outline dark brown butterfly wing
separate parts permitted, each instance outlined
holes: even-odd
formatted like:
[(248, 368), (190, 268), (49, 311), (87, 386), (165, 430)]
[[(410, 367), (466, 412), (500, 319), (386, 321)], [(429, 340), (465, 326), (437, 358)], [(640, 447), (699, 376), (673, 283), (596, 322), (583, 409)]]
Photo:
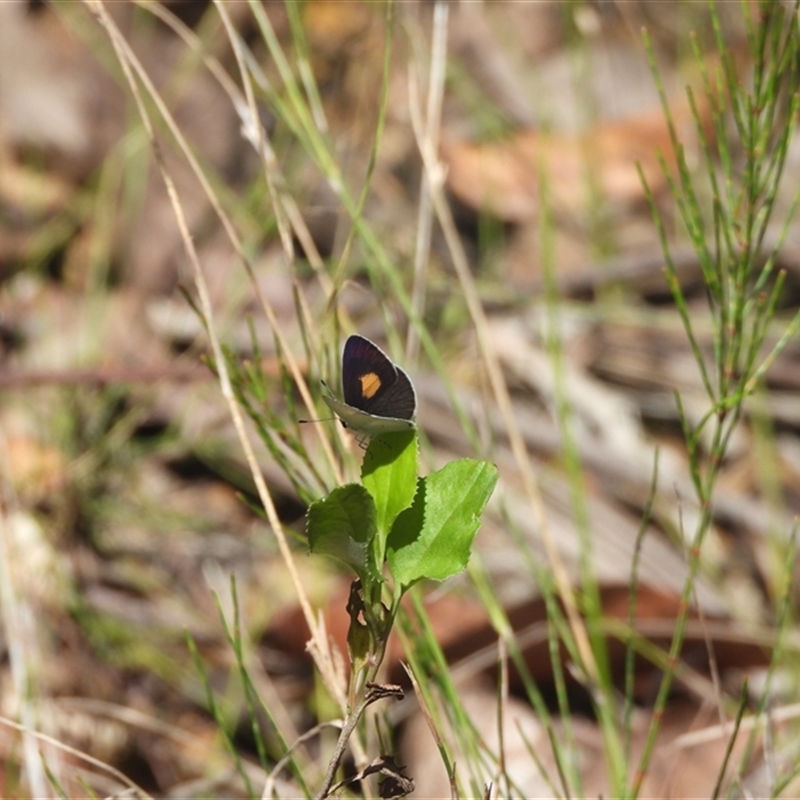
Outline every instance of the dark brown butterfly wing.
[(372, 415), (400, 419), (412, 419), (416, 412), (416, 394), (408, 375), (394, 364), (382, 350), (369, 340), (359, 335), (353, 335), (348, 338), (343, 351), (342, 376), (344, 401), (348, 405)]
[(417, 402), (414, 387), (405, 371), (396, 366), (396, 381), (383, 391), (376, 395), (368, 410), (371, 415), (409, 420), (413, 419), (416, 413)]

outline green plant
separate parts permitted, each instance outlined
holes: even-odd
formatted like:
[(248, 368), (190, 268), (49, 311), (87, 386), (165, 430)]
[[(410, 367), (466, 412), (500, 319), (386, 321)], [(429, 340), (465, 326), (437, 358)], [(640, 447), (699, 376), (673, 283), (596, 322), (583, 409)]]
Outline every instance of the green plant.
[(368, 705), (385, 694), (374, 685), (402, 598), (411, 586), (423, 579), (443, 580), (465, 569), (473, 540), (479, 528), (480, 516), (493, 491), (498, 475), (496, 467), (486, 461), (459, 459), (424, 477), (417, 478), (417, 434), (412, 431), (384, 434), (372, 439), (365, 453), (360, 482), (342, 485), (308, 507), (307, 530), (311, 552), (334, 557), (356, 574), (347, 608), (350, 619), (347, 639), (351, 668), (345, 721), (319, 797), (327, 797), (347, 741)]
[[(713, 520), (712, 500), (731, 437), (740, 423), (748, 400), (775, 359), (800, 328), (800, 314), (795, 314), (776, 331), (777, 316), (786, 281), (786, 271), (776, 269), (776, 261), (800, 198), (800, 191), (793, 191), (781, 223), (774, 223), (789, 145), (800, 113), (800, 33), (797, 25), (798, 1), (790, 12), (781, 4), (761, 0), (754, 9), (743, 3), (747, 36), (747, 49), (754, 68), (747, 84), (740, 76), (734, 56), (726, 45), (715, 4), (708, 4), (720, 63), (709, 70), (695, 41), (695, 54), (703, 76), (702, 99), (709, 104), (711, 127), (705, 126), (697, 95), (687, 89), (703, 158), (703, 174), (711, 200), (709, 208), (702, 200), (701, 178), (690, 169), (657, 69), (653, 67), (677, 160), (677, 176), (662, 162), (678, 212), (698, 259), (706, 292), (707, 312), (702, 318), (711, 322), (713, 348), (709, 354), (700, 344), (700, 320), (690, 307), (674, 263), (664, 221), (648, 191), (666, 262), (665, 274), (708, 397), (709, 409), (696, 423), (688, 419), (679, 394), (675, 393), (689, 456), (690, 474), (701, 512), (694, 531), (689, 533), (689, 569), (682, 594), (687, 610), (702, 563), (702, 549)], [(646, 744), (630, 792), (637, 797), (655, 746), (659, 723), (675, 674), (671, 668), (664, 671)], [(678, 618), (666, 662), (671, 665), (677, 661), (685, 634), (686, 612)], [(774, 594), (781, 605), (789, 588), (782, 573), (777, 579), (784, 585)], [(787, 553), (793, 552), (794, 542), (788, 541)], [(648, 38), (648, 52), (653, 60), (653, 50)], [(766, 688), (760, 703), (766, 703)]]

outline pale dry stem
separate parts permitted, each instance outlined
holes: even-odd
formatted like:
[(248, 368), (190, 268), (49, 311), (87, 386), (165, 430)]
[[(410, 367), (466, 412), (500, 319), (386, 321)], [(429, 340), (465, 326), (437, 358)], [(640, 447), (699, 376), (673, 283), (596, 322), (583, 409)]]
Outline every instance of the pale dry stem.
[[(190, 264), (218, 373), (220, 389), (228, 409), (268, 521), (295, 589), (303, 614), (312, 636), (309, 649), (326, 686), (338, 703), (345, 707), (345, 694), (335, 670), (329, 642), (311, 608), (295, 564), (294, 558), (247, 433), (241, 409), (236, 401), (214, 320), (214, 313), (205, 279), (173, 180), (162, 159), (149, 111), (141, 96), (138, 81), (142, 84), (175, 138), (223, 224), (231, 241), (238, 250), (243, 263), (247, 265), (233, 224), (220, 205), (183, 135), (148, 75), (106, 10), (102, 0), (84, 0), (106, 30), (123, 71), (149, 139), (169, 196)], [(313, 408), (308, 391), (297, 364), (285, 348), (288, 364), (309, 406)], [(280, 333), (270, 306), (265, 302), (265, 311), (279, 339)]]
[(463, 292), (469, 313), (475, 327), (479, 349), (487, 372), (495, 402), (501, 413), (524, 490), (543, 543), (585, 668), (592, 683), (598, 680), (598, 669), (584, 623), (578, 611), (574, 591), (565, 566), (548, 525), (541, 496), (524, 440), (515, 416), (508, 388), (490, 336), (488, 322), (475, 282), (444, 191), (445, 168), (439, 158), (436, 142), (430, 139), (422, 119), (421, 103), (416, 90), (416, 84), (411, 81), (410, 114), (415, 135), (424, 166), (434, 210), (445, 237), (455, 271)]

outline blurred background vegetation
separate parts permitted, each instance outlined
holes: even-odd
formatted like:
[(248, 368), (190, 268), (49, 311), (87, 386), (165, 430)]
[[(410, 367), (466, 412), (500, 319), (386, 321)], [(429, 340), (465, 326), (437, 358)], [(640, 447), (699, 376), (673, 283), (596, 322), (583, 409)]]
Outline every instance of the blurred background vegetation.
[[(378, 754), (377, 729), (417, 784), (417, 796), (481, 796), (490, 781), (496, 796), (798, 796), (796, 516), (800, 505), (800, 353), (794, 332), (800, 297), (800, 229), (793, 217), (797, 198), (798, 23), (793, 3), (503, 2), (128, 2), (0, 2), (0, 712), (0, 793), (17, 797), (113, 795), (132, 780), (141, 796), (206, 797), (312, 796), (336, 736), (327, 730), (298, 744), (290, 770), (280, 760), (305, 731), (340, 715), (335, 684), (344, 667), (347, 583), (334, 566), (306, 556), (304, 516), (307, 504), (357, 471), (360, 449), (332, 422), (300, 427), (298, 419), (329, 416), (319, 399), (319, 378), (336, 385), (342, 340), (355, 329), (384, 346), (415, 380), (425, 472), (464, 454), (489, 459), (500, 468), (500, 483), (469, 575), (419, 592), (386, 671), (389, 679), (406, 682), (398, 661), (412, 661), (421, 696), (381, 710), (354, 750), (352, 774)], [(426, 705), (449, 756), (442, 759), (419, 705)], [(453, 670), (443, 679), (440, 646)], [(346, 791), (376, 792), (357, 781)]]

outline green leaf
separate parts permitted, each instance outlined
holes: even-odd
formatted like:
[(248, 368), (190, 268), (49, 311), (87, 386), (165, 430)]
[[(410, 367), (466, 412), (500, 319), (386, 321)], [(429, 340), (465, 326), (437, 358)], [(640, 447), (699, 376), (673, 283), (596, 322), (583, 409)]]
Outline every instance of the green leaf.
[(336, 488), (326, 497), (313, 503), (308, 510), (306, 528), (311, 552), (331, 556), (353, 569), (362, 580), (379, 577), (379, 572), (371, 556), (371, 543), (376, 533), (376, 513), (375, 504), (369, 492), (359, 484), (349, 484)]
[(480, 524), (480, 516), (494, 489), (498, 476), (497, 468), (489, 462), (463, 459), (447, 465), (440, 470), (420, 480), (412, 506), (398, 516), (387, 543), (387, 558), (394, 580), (405, 590), (417, 581), (424, 578), (443, 580), (463, 570), (467, 565), (473, 541)]
[(376, 561), (382, 564), (386, 540), (398, 515), (411, 506), (417, 487), (417, 471), (418, 439), (414, 430), (379, 435), (372, 439), (365, 455), (362, 467), (362, 483), (374, 499), (376, 510), (376, 523), (380, 538), (377, 543), (380, 552), (376, 553)]

